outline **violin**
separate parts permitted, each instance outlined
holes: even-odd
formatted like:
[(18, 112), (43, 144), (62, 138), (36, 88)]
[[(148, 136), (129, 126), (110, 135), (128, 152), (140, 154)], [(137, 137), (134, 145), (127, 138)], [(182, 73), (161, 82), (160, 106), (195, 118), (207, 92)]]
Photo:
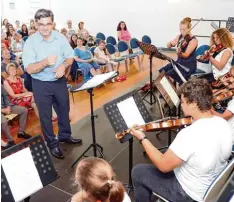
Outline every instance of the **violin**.
[[(223, 85), (226, 85), (224, 84), (227, 79), (231, 77), (232, 77), (230, 73), (229, 72), (220, 77), (214, 82), (211, 83), (212, 87), (215, 88), (219, 88)], [(228, 83), (227, 81), (226, 83)]]
[(177, 46), (178, 49), (181, 49), (187, 46), (190, 40), (191, 42), (192, 38), (189, 34), (187, 34), (181, 38), (178, 43)]
[(225, 92), (213, 97), (212, 100), (212, 102), (213, 104), (219, 102), (223, 101), (230, 98), (234, 96), (234, 89), (227, 92)]
[(201, 56), (198, 56), (200, 57), (196, 59), (201, 62), (206, 62), (208, 61), (210, 56), (212, 56), (215, 52), (218, 53), (225, 49), (225, 47), (221, 44), (217, 45), (212, 45), (209, 50), (204, 52)]
[(189, 118), (171, 119), (163, 121), (155, 121), (147, 123), (144, 125), (136, 126), (132, 128), (126, 130), (122, 132), (116, 133), (116, 137), (121, 143), (125, 142), (130, 138), (125, 138), (125, 141), (124, 138), (125, 136), (130, 134), (130, 132), (133, 128), (134, 129), (146, 132), (151, 132), (165, 130), (174, 129), (178, 129), (188, 125), (191, 125), (193, 121), (191, 117), (187, 117)]

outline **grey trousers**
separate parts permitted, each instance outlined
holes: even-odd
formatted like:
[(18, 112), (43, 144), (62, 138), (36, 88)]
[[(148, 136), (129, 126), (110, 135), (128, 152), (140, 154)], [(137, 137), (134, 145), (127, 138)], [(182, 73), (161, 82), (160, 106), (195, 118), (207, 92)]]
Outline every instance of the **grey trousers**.
[[(15, 114), (19, 114), (19, 133), (24, 131), (25, 129), (26, 122), (28, 114), (28, 109), (24, 107), (14, 105), (14, 106), (11, 107), (11, 113)], [(8, 142), (12, 140), (12, 136), (11, 136), (7, 120), (3, 114), (1, 114), (1, 132), (5, 135), (6, 139)]]

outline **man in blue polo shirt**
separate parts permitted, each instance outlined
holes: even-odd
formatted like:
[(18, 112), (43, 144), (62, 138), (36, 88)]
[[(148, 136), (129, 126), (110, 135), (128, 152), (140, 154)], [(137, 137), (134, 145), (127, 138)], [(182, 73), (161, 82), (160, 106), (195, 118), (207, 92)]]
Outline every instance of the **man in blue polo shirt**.
[[(66, 68), (72, 64), (73, 60), (73, 50), (65, 37), (58, 32), (52, 30), (54, 17), (53, 13), (49, 10), (43, 9), (39, 9), (34, 15), (38, 32), (29, 37), (24, 46), (23, 55), (23, 62), (25, 70), (32, 76), (32, 82), (34, 97), (38, 108), (42, 130), (48, 147), (50, 148), (52, 155), (60, 159), (64, 158), (63, 154), (59, 146), (59, 142), (64, 142), (72, 144), (79, 144), (83, 141), (80, 139), (71, 138), (71, 129), (69, 119), (69, 97), (66, 84), (66, 80), (64, 76)], [(55, 137), (52, 124), (52, 104), (58, 116), (58, 125), (59, 127), (58, 138)]]

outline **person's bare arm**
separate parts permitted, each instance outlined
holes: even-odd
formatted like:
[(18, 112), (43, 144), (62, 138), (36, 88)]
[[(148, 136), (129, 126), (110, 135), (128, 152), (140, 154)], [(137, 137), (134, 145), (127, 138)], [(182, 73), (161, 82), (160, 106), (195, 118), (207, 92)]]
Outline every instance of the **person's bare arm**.
[(209, 57), (211, 63), (219, 70), (222, 70), (227, 63), (231, 56), (232, 56), (231, 51), (227, 50), (225, 50), (220, 60), (221, 61), (217, 61), (216, 59), (211, 56), (210, 55), (210, 59)]
[(197, 39), (192, 39), (189, 43), (187, 48), (185, 52), (180, 54), (182, 56), (180, 57), (187, 58), (191, 55), (191, 54), (196, 48), (198, 44), (198, 43)]
[(13, 98), (20, 98), (26, 95), (26, 93), (15, 94), (13, 90), (7, 81), (5, 80), (3, 84), (5, 91), (6, 89), (7, 94), (11, 96)]

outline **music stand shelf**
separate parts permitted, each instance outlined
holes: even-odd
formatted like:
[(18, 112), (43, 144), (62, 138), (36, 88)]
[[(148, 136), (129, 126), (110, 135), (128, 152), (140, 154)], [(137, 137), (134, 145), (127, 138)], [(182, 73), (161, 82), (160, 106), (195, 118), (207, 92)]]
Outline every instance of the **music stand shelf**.
[[(136, 91), (132, 91), (104, 105), (104, 110), (107, 117), (111, 124), (113, 129), (114, 129), (115, 133), (128, 129), (127, 125), (122, 116), (117, 106), (117, 104), (131, 97), (133, 97), (134, 100), (143, 118), (146, 123), (152, 121), (152, 118), (138, 93)], [(127, 188), (129, 193), (133, 190), (131, 174), (131, 172), (133, 165), (133, 137), (130, 134), (125, 136), (127, 137), (123, 143), (127, 141), (129, 142), (129, 178)]]
[[(93, 102), (93, 98), (94, 94), (93, 93), (93, 89), (114, 78), (120, 74), (117, 72), (113, 72), (113, 76), (111, 73), (110, 76), (102, 80), (103, 81), (95, 84), (94, 82), (92, 85), (87, 86), (86, 83), (84, 83), (76, 85), (70, 89), (70, 91), (72, 94), (78, 92), (82, 91), (87, 90), (90, 96), (90, 106), (91, 118), (92, 136), (92, 142), (88, 148), (75, 160), (71, 166), (72, 167), (83, 157), (85, 157), (85, 155), (92, 147), (93, 149), (93, 156), (96, 157), (97, 157), (97, 150), (99, 153), (101, 158), (107, 160), (103, 153), (103, 147), (96, 142), (95, 122), (95, 118), (97, 118), (97, 115), (94, 115)], [(87, 82), (91, 82), (92, 78), (91, 80)], [(84, 86), (86, 85), (87, 87)], [(74, 97), (73, 100), (74, 102)]]
[[(36, 136), (31, 138), (21, 143), (1, 152), (1, 157), (2, 159), (28, 147), (29, 147), (33, 158), (34, 163), (40, 177), (43, 187), (44, 187), (56, 180), (59, 177), (56, 171), (52, 161), (45, 144), (43, 139), (40, 134)], [(15, 201), (13, 196), (8, 182), (2, 166), (1, 167), (1, 192), (2, 196), (1, 201), (4, 202), (13, 202)], [(29, 201), (30, 197), (31, 196), (25, 196), (25, 201)]]

